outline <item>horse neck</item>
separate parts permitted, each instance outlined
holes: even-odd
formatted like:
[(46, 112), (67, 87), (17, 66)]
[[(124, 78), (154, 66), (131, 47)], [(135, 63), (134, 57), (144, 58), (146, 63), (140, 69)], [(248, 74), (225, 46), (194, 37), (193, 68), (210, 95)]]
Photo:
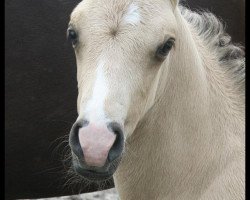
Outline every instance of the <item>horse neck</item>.
[[(164, 66), (158, 86), (155, 105), (148, 111), (137, 127), (133, 134), (127, 141), (127, 151), (115, 177), (115, 180), (119, 193), (127, 199), (134, 198), (143, 199), (143, 197), (148, 198), (152, 195), (152, 199), (156, 199), (154, 195), (160, 196), (162, 191), (166, 193), (173, 191), (178, 187), (179, 192), (189, 187), (183, 183), (189, 182), (190, 187), (195, 187), (191, 184), (199, 182), (198, 178), (204, 177), (204, 173), (213, 177), (216, 170), (208, 171), (211, 163), (216, 167), (220, 168), (225, 164), (226, 166), (227, 158), (222, 162), (220, 158), (224, 156), (228, 158), (235, 149), (241, 149), (241, 144), (243, 136), (238, 137), (244, 130), (242, 109), (233, 109), (237, 98), (232, 97), (232, 93), (225, 91), (229, 87), (220, 83), (229, 81), (224, 77), (220, 76), (218, 63), (213, 58), (213, 54), (198, 37), (185, 20), (177, 8), (176, 17), (179, 27), (177, 39), (174, 51), (170, 56), (170, 65)], [(202, 182), (205, 188), (206, 183), (210, 181), (210, 177), (207, 180)], [(150, 186), (150, 193), (145, 192), (149, 184)]]
[[(174, 123), (177, 129), (183, 129), (185, 136), (188, 131), (191, 135), (190, 139), (199, 138), (203, 141), (210, 138), (215, 139), (217, 136), (220, 142), (231, 133), (242, 138), (244, 137), (243, 131), (244, 127), (244, 99), (241, 91), (238, 91), (233, 80), (226, 72), (219, 62), (218, 57), (215, 53), (201, 37), (197, 35), (197, 31), (185, 20), (178, 9), (175, 14), (178, 26), (179, 24), (177, 39), (175, 48), (171, 55), (169, 65), (161, 67), (163, 71), (158, 86), (156, 101), (154, 107), (151, 111), (147, 113), (138, 129), (143, 127), (144, 121), (149, 121), (154, 123), (146, 123), (148, 128), (150, 124), (155, 128), (155, 122), (162, 124), (165, 130)], [(167, 139), (169, 137), (168, 131), (161, 131)], [(226, 135), (222, 135), (224, 130)]]

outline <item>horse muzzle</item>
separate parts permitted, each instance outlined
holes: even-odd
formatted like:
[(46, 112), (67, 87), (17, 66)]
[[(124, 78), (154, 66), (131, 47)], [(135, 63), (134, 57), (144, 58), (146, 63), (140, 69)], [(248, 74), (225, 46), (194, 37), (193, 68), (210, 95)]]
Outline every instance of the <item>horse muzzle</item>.
[(109, 124), (101, 123), (91, 123), (85, 120), (78, 120), (72, 127), (69, 138), (69, 144), (71, 148), (72, 154), (73, 167), (76, 172), (85, 178), (89, 180), (95, 181), (105, 180), (111, 178), (113, 174), (117, 168), (120, 161), (124, 146), (124, 136), (122, 126), (115, 122), (107, 123)]

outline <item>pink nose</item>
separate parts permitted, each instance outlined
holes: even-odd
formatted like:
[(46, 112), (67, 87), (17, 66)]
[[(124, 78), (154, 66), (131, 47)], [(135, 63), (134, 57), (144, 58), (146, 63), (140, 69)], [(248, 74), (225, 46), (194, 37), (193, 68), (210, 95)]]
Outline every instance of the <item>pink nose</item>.
[(79, 130), (79, 134), (78, 135), (80, 144), (84, 155), (84, 159), (87, 165), (89, 166), (93, 166), (100, 167), (104, 166), (108, 156), (110, 150), (114, 143), (116, 139), (116, 134), (108, 130), (106, 124), (101, 125), (93, 124), (90, 123), (88, 126), (80, 128)]

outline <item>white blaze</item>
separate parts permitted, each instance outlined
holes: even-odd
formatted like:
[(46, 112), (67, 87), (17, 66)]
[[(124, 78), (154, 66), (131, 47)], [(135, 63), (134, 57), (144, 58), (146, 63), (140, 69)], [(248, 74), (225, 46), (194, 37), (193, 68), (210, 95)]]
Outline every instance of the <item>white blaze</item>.
[(136, 4), (132, 3), (132, 5), (131, 3), (126, 14), (124, 18), (124, 22), (127, 23), (132, 24), (130, 25), (135, 25), (139, 23), (140, 21), (141, 16), (140, 18), (139, 8)]
[(85, 112), (86, 118), (91, 122), (95, 122), (102, 121), (102, 123), (105, 119), (104, 106), (105, 99), (108, 92), (107, 90), (107, 86), (105, 78), (103, 69), (104, 65), (104, 62), (100, 62), (98, 65), (97, 69), (96, 78), (95, 82), (91, 99), (88, 101)]

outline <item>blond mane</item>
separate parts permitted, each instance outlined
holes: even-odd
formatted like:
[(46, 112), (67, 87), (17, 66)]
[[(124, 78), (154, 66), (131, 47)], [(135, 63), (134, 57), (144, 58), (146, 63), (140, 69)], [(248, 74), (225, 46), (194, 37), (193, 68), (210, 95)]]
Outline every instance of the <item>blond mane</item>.
[(221, 67), (226, 71), (224, 72), (229, 74), (235, 82), (237, 88), (244, 92), (245, 84), (245, 54), (244, 47), (240, 44), (236, 44), (232, 42), (231, 36), (226, 33), (225, 29), (226, 27), (221, 20), (216, 17), (215, 15), (210, 12), (203, 10), (192, 11), (186, 7), (180, 5), (179, 7), (183, 16), (188, 22), (197, 32), (198, 35), (202, 38), (205, 43), (210, 49), (212, 51), (214, 51), (217, 56), (218, 62)]

